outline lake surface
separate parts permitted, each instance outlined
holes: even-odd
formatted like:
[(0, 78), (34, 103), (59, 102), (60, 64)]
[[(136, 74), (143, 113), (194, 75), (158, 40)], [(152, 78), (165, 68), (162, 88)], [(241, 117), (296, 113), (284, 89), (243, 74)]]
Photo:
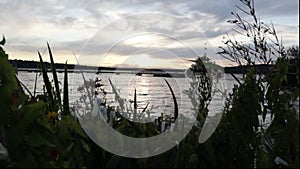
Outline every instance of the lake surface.
[[(108, 79), (110, 79), (122, 98), (126, 101), (128, 107), (133, 107), (134, 94), (135, 88), (137, 93), (137, 97), (138, 111), (142, 111), (148, 103), (148, 109), (153, 113), (150, 115), (158, 116), (162, 113), (168, 114), (172, 114), (174, 110), (174, 105), (171, 93), (164, 79), (166, 79), (170, 84), (175, 94), (179, 108), (179, 113), (188, 116), (190, 116), (194, 114), (192, 102), (186, 93), (187, 89), (191, 88), (189, 78), (156, 77), (146, 76), (136, 76), (133, 74), (127, 74), (105, 73), (101, 74), (89, 73), (84, 73), (85, 80), (94, 79), (102, 79), (103, 87), (107, 94), (106, 96), (107, 104), (113, 106), (118, 104), (115, 101), (115, 95), (112, 91), (111, 85), (109, 83)], [(219, 89), (223, 92), (216, 93), (209, 105), (209, 115), (213, 115), (222, 112), (225, 101), (225, 96), (232, 92), (233, 85), (237, 83), (231, 75), (226, 74), (223, 78), (219, 79), (217, 85), (213, 87)], [(80, 73), (69, 73), (68, 82), (69, 80), (69, 98), (71, 107), (83, 95), (77, 89), (85, 83)], [(34, 72), (18, 71), (18, 77), (33, 94), (35, 83), (36, 74), (37, 76), (37, 85), (36, 91), (39, 93), (43, 92), (43, 81), (42, 76)], [(63, 73), (58, 73), (58, 78), (61, 83), (61, 90), (63, 85)], [(298, 100), (294, 103), (299, 113), (299, 97)], [(52, 73), (48, 73), (50, 80), (52, 79)]]
[[(185, 92), (190, 88), (190, 78), (157, 77), (147, 76), (136, 76), (133, 74), (128, 74), (104, 73), (100, 74), (88, 73), (84, 73), (85, 80), (94, 79), (102, 79), (103, 87), (107, 94), (106, 96), (107, 104), (112, 105), (116, 105), (115, 101), (115, 95), (112, 91), (111, 85), (109, 83), (108, 79), (110, 79), (122, 98), (126, 100), (130, 104), (134, 99), (134, 91), (136, 88), (138, 109), (140, 111), (148, 104), (148, 109), (157, 113), (154, 115), (159, 115), (162, 113), (171, 114), (174, 109), (174, 105), (171, 93), (164, 79), (168, 81), (174, 92), (176, 97), (180, 112), (186, 115), (190, 115), (194, 112), (190, 111), (192, 107), (191, 100)], [(34, 72), (18, 71), (18, 77), (33, 94), (36, 75), (37, 77), (36, 93), (39, 93), (43, 92), (43, 77), (38, 73)], [(76, 89), (80, 86), (84, 85), (84, 81), (81, 73), (69, 73), (68, 81), (69, 81), (69, 95), (70, 104), (73, 105), (79, 99), (82, 94)], [(216, 93), (214, 96), (212, 101), (209, 106), (210, 114), (212, 114), (220, 112), (224, 104), (225, 98), (221, 96), (221, 94)], [(230, 92), (233, 86), (237, 82), (228, 73), (223, 78), (219, 79), (218, 86), (222, 91)], [(58, 78), (61, 83), (63, 87), (63, 73), (58, 73)], [(49, 71), (49, 79), (52, 80), (52, 75)]]

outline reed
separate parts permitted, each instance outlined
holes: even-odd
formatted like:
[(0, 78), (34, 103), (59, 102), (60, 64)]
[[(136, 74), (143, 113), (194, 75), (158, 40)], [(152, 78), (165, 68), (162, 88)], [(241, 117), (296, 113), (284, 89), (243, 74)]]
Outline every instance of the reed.
[(55, 105), (52, 92), (52, 88), (47, 72), (46, 68), (45, 68), (43, 60), (41, 55), (39, 51), (38, 53), (38, 57), (39, 55), (41, 69), (44, 83), (45, 86), (47, 91), (48, 99), (50, 99), (50, 105), (49, 107), (50, 111), (54, 111), (54, 103)]
[(68, 69), (67, 60), (65, 64), (64, 77), (64, 83), (63, 98), (63, 115), (68, 115), (69, 113), (69, 99), (68, 84)]
[(59, 83), (56, 70), (54, 61), (53, 56), (49, 43), (47, 41), (47, 46), (48, 50), (51, 63), (51, 69), (53, 77), (54, 84), (56, 91), (56, 96), (58, 100), (58, 104), (61, 111), (62, 111), (61, 103), (62, 105), (60, 91), (59, 87)]

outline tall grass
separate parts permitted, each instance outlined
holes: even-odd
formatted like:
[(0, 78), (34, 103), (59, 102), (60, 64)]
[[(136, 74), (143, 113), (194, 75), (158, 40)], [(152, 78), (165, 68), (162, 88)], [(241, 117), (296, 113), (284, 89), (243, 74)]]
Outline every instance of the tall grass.
[(46, 88), (48, 97), (46, 98), (50, 100), (50, 104), (49, 108), (50, 110), (48, 111), (54, 111), (54, 105), (55, 105), (52, 91), (52, 87), (48, 76), (46, 68), (45, 68), (43, 60), (41, 55), (39, 51), (38, 53), (38, 57), (39, 55), (41, 69), (43, 78), (44, 84)]
[(65, 64), (64, 77), (64, 83), (63, 98), (63, 113), (64, 115), (68, 115), (70, 110), (69, 105), (69, 99), (68, 84), (69, 86), (68, 79), (68, 69), (67, 60)]
[(59, 86), (59, 82), (57, 76), (57, 74), (54, 61), (51, 49), (49, 44), (47, 41), (47, 46), (48, 50), (51, 63), (51, 69), (53, 77), (54, 84), (56, 91), (56, 96), (58, 100), (58, 104), (61, 111), (62, 111), (61, 102), (62, 104), (61, 99), (61, 98)]

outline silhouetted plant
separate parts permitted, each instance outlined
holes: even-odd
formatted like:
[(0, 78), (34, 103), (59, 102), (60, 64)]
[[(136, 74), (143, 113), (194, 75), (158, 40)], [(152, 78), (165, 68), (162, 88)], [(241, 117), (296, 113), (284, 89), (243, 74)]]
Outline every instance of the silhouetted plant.
[[(208, 151), (210, 160), (217, 162), (212, 166), (235, 167), (244, 167), (248, 168), (259, 167), (294, 167), (299, 166), (298, 154), (299, 150), (299, 128), (295, 126), (299, 125), (299, 117), (293, 104), (299, 96), (299, 92), (295, 89), (290, 92), (284, 88), (283, 83), (286, 79), (288, 67), (287, 53), (278, 39), (274, 26), (269, 26), (259, 20), (256, 16), (254, 6), (254, 0), (240, 0), (247, 8), (247, 10), (237, 7), (246, 15), (251, 16), (253, 20), (249, 21), (242, 19), (238, 13), (232, 13), (236, 19), (228, 21), (238, 27), (234, 31), (242, 35), (247, 43), (244, 43), (228, 36), (228, 39), (224, 41), (226, 47), (220, 47), (222, 56), (240, 65), (245, 67), (243, 77), (240, 81), (239, 85), (235, 85), (233, 92), (228, 99), (226, 108), (220, 124), (212, 137), (204, 146), (211, 147)], [(270, 65), (275, 59), (276, 63), (273, 69), (268, 76), (267, 81), (263, 81), (265, 75), (262, 74), (254, 75), (254, 68), (245, 69), (251, 65), (264, 64)], [(269, 118), (271, 124), (265, 125), (265, 118)], [(244, 38), (249, 38), (250, 43)]]

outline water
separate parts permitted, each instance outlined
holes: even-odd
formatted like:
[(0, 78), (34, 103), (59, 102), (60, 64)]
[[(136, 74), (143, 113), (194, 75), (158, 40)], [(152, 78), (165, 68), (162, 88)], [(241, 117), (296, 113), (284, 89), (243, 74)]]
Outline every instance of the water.
[[(186, 115), (192, 115), (194, 112), (190, 109), (192, 108), (191, 99), (187, 95), (185, 91), (191, 88), (189, 78), (174, 78), (166, 77), (168, 78), (145, 76), (134, 76), (134, 74), (121, 74), (105, 73), (101, 74), (85, 73), (84, 74), (86, 80), (98, 78), (103, 80), (100, 82), (104, 84), (104, 88), (107, 93), (106, 100), (107, 98), (107, 104), (111, 105), (115, 105), (114, 98), (115, 96), (108, 81), (110, 79), (115, 87), (119, 90), (120, 96), (128, 102), (132, 102), (134, 99), (134, 91), (136, 88), (138, 109), (140, 112), (148, 104), (148, 109), (157, 114), (155, 115), (160, 115), (161, 113), (170, 114), (174, 111), (174, 105), (171, 93), (164, 79), (166, 79), (170, 84), (175, 94), (179, 108), (180, 113), (184, 113)], [(77, 99), (79, 100), (81, 93), (77, 90), (79, 86), (82, 86), (84, 82), (81, 73), (70, 73), (68, 78), (69, 84), (70, 104), (73, 105)], [(20, 71), (18, 74), (18, 78), (26, 85), (29, 90), (33, 93), (34, 89), (36, 74), (35, 72), (30, 72)], [(210, 114), (221, 112), (222, 106), (226, 98), (222, 98), (221, 95), (216, 94), (209, 107), (210, 111)], [(236, 82), (231, 75), (226, 75), (218, 82), (220, 89), (230, 91)], [(39, 93), (43, 92), (43, 79), (41, 75), (37, 75), (37, 79), (36, 92)], [(61, 83), (61, 90), (63, 85), (63, 73), (58, 73), (58, 79)], [(52, 78), (52, 74), (48, 73), (50, 81)]]
[[(174, 78), (166, 77), (168, 78), (145, 76), (135, 76), (132, 74), (121, 74), (105, 73), (101, 74), (85, 73), (84, 74), (86, 80), (98, 78), (104, 84), (104, 88), (107, 93), (106, 99), (108, 104), (112, 106), (117, 104), (114, 101), (115, 96), (108, 81), (110, 79), (119, 92), (121, 97), (127, 101), (129, 106), (133, 107), (134, 91), (136, 88), (138, 109), (141, 112), (148, 103), (148, 110), (154, 113), (155, 116), (159, 116), (161, 113), (172, 114), (174, 110), (174, 105), (171, 93), (164, 79), (166, 79), (170, 84), (175, 94), (179, 108), (179, 113), (189, 116), (193, 115), (191, 100), (187, 95), (185, 91), (191, 88), (190, 83), (188, 78)], [(78, 90), (78, 87), (83, 85), (83, 79), (81, 73), (69, 73), (68, 82), (69, 80), (69, 98), (71, 107), (80, 98), (81, 94)], [(30, 72), (20, 71), (18, 74), (18, 78), (25, 84), (29, 91), (33, 93), (34, 89), (36, 74), (35, 72)], [(209, 106), (209, 115), (214, 115), (215, 113), (219, 113), (223, 110), (225, 99), (219, 92), (213, 98)], [(227, 92), (226, 97), (232, 90), (233, 86), (237, 83), (231, 75), (226, 74), (223, 78), (219, 79), (218, 88)], [(37, 75), (37, 93), (43, 92), (43, 80), (41, 75)], [(63, 73), (58, 73), (58, 78), (61, 83), (61, 90), (63, 85)], [(294, 104), (299, 113), (299, 97)], [(48, 73), (50, 81), (52, 78), (52, 74)]]

